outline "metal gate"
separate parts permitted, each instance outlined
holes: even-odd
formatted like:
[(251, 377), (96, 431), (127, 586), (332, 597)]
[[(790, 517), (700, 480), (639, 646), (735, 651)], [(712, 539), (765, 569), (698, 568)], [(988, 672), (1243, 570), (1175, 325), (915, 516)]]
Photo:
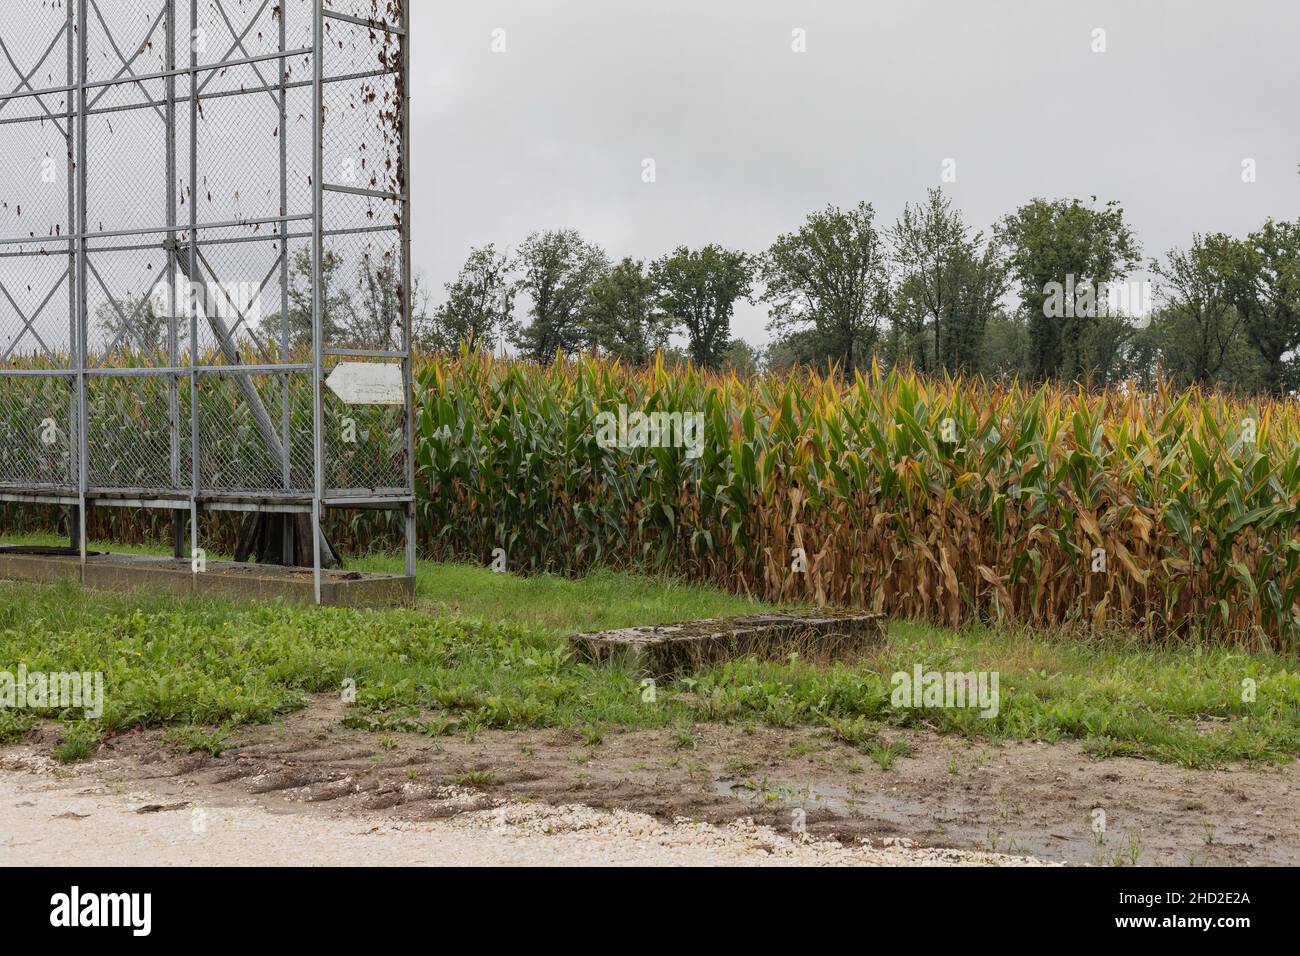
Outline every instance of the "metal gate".
[[(190, 551), (200, 549), (198, 513), (204, 509), (309, 514), (316, 529), (325, 509), (384, 508), (406, 513), (407, 574), (414, 574), (414, 535), (407, 120), (408, 14), (404, 0), (53, 0), (7, 5), (0, 15), (0, 394), (0, 500), (73, 506), (83, 563), (87, 507), (162, 508), (189, 515)], [(317, 533), (312, 551), (319, 600), (322, 544)]]

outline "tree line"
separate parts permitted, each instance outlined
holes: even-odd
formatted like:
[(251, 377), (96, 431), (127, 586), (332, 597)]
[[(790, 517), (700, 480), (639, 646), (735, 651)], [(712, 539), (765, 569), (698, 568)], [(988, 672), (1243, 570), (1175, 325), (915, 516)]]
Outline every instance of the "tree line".
[[(435, 309), (416, 312), (417, 341), (431, 349), (512, 347), (520, 356), (545, 363), (562, 354), (591, 351), (642, 364), (661, 351), (706, 368), (788, 368), (797, 364), (852, 370), (877, 362), (935, 373), (965, 373), (1106, 384), (1131, 378), (1147, 385), (1161, 377), (1213, 387), (1277, 393), (1300, 388), (1300, 222), (1269, 220), (1246, 236), (1194, 235), (1189, 245), (1144, 262), (1141, 247), (1118, 202), (1033, 199), (985, 231), (975, 230), (942, 190), (932, 188), (921, 202), (907, 204), (895, 224), (880, 223), (871, 203), (821, 209), (758, 254), (711, 245), (678, 248), (658, 259), (612, 258), (572, 229), (534, 232), (510, 255), (490, 244), (474, 248)], [(735, 307), (741, 300), (767, 307), (773, 341), (760, 353), (730, 334)], [(1125, 283), (1144, 264), (1154, 278), (1150, 285)]]

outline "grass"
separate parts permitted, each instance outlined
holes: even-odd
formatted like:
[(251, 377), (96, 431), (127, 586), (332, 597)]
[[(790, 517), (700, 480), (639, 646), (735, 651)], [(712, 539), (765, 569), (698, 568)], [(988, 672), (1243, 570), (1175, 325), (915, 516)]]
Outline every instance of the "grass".
[[(493, 573), (485, 569), (463, 564), (420, 562), (417, 566), (417, 600), (428, 609), (449, 616), (515, 624), (556, 634), (607, 630), (644, 624), (753, 613), (760, 604), (711, 588), (682, 583), (671, 578), (598, 570), (577, 580), (547, 575), (528, 577)], [(400, 557), (381, 555), (350, 562), (349, 568), (376, 573), (400, 573), (404, 567)]]
[(231, 735), (231, 727), (218, 727), (210, 730), (201, 726), (185, 724), (169, 729), (163, 738), (166, 743), (180, 747), (191, 753), (205, 753), (215, 757), (224, 752), (228, 740)]
[(70, 763), (84, 760), (94, 753), (102, 737), (103, 729), (94, 721), (71, 721), (64, 724), (63, 740), (54, 747), (54, 756), (59, 762)]
[[(606, 630), (643, 624), (752, 613), (763, 605), (708, 587), (686, 584), (666, 576), (658, 577), (600, 570), (576, 580), (548, 575), (528, 577), (492, 573), (484, 568), (455, 563), (419, 562), (417, 566), (417, 600), (423, 609), (453, 617), (522, 625), (556, 634)], [(349, 560), (348, 569), (377, 573), (403, 573), (404, 562), (401, 556), (380, 554)], [(159, 546), (123, 546), (98, 542), (89, 544), (90, 550), (111, 550), (118, 553), (163, 555), (171, 552)], [(53, 535), (5, 536), (4, 543), (37, 546), (67, 546), (67, 540)], [(230, 558), (216, 553), (207, 555), (214, 560)]]
[(474, 771), (453, 776), (447, 780), (448, 784), (454, 786), (484, 788), (495, 786), (496, 782), (496, 774), (492, 771)]
[[(652, 701), (644, 699), (639, 675), (622, 669), (589, 666), (574, 659), (564, 638), (576, 631), (742, 613), (760, 606), (708, 588), (621, 573), (599, 572), (578, 580), (521, 579), (468, 566), (421, 564), (417, 609), (364, 611), (89, 593), (67, 586), (0, 585), (0, 672), (103, 671), (106, 685), (103, 721), (83, 722), (78, 712), (0, 710), (0, 743), (18, 740), (38, 718), (67, 721), (59, 759), (79, 759), (93, 752), (101, 735), (143, 726), (168, 726), (171, 743), (218, 754), (232, 726), (270, 721), (305, 705), (308, 693), (339, 693), (348, 679), (356, 682), (356, 703), (345, 718), (350, 725), (379, 733), (476, 734), (489, 728), (573, 727), (592, 748), (614, 727), (663, 728), (673, 746), (688, 752), (697, 746), (696, 724), (707, 721), (822, 728), (885, 768), (907, 753), (905, 745), (887, 741), (880, 731), (890, 727), (925, 727), (973, 740), (1078, 740), (1093, 756), (1133, 755), (1200, 769), (1240, 761), (1283, 762), (1300, 753), (1300, 680), (1293, 660), (1263, 651), (1193, 645), (1151, 646), (1115, 636), (1084, 640), (981, 627), (958, 631), (895, 621), (888, 643), (850, 664), (738, 661), (661, 686)], [(904, 709), (891, 706), (891, 675), (919, 664), (937, 671), (999, 671), (1002, 706), (992, 720), (971, 709)], [(363, 566), (382, 571), (395, 559), (372, 558)]]

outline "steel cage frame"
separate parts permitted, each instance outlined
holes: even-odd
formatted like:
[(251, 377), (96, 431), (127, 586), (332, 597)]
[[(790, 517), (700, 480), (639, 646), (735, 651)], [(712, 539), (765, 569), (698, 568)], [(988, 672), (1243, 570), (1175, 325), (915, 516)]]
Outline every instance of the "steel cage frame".
[[(406, 573), (415, 573), (416, 529), (414, 486), (409, 169), (409, 4), (403, 0), (296, 0), (295, 13), (310, 17), (310, 43), (290, 44), (288, 3), (262, 0), (230, 15), (231, 0), (203, 0), (203, 14), (230, 29), (217, 58), (204, 57), (199, 0), (131, 0), (151, 25), (141, 41), (126, 12), (105, 16), (99, 0), (69, 0), (60, 27), (35, 65), (19, 64), (9, 50), (0, 13), (0, 52), (18, 81), (13, 92), (0, 93), (0, 147), (7, 128), (54, 127), (67, 148), (66, 230), (0, 239), (0, 305), (23, 325), (7, 349), (0, 339), (0, 400), (33, 383), (67, 390), (66, 474), (48, 481), (0, 472), (0, 502), (72, 506), (81, 563), (87, 562), (86, 521), (89, 507), (137, 507), (176, 511), (175, 556), (184, 557), (180, 514), (189, 513), (191, 557), (199, 555), (199, 512), (234, 511), (310, 514), (315, 529), (330, 509), (384, 509), (404, 513)], [(278, 113), (275, 214), (199, 217), (200, 192), (216, 164), (201, 141), (206, 106), (222, 98), (237, 104), (270, 96)], [(379, 438), (381, 465), (366, 485), (342, 485), (327, 445), (326, 365), (348, 360), (400, 365), (403, 398), (399, 414), (371, 429)], [(104, 198), (87, 132), (100, 116), (121, 122), (152, 114), (162, 121), (167, 221), (149, 222), (149, 213), (126, 209), (109, 228), (91, 222), (90, 207)], [(90, 466), (98, 452), (92, 396), (124, 392), (140, 403), (134, 389), (166, 389), (166, 482), (100, 481)], [(199, 394), (212, 381), (237, 384), (243, 399), (230, 405), (260, 426), (268, 461), (279, 469), (278, 487), (246, 487), (204, 474), (205, 453), (212, 445)], [(366, 282), (397, 310), (383, 341), (335, 340), (331, 277), (339, 260), (330, 244), (360, 241)], [(108, 359), (120, 344), (144, 343), (140, 325), (155, 319), (151, 292), (135, 302), (105, 263), (115, 254), (157, 254), (162, 248), (167, 284), (165, 343), (153, 336), (156, 362), (113, 367)], [(278, 293), (280, 337), (264, 348), (245, 307), (221, 289), (223, 271), (210, 257), (244, 247), (273, 251), (272, 267), (255, 287), (258, 303), (270, 287)], [(310, 208), (295, 209), (291, 196), (291, 96), (310, 93)], [(35, 311), (19, 306), (6, 285), (5, 263), (67, 262), (63, 273)], [(47, 346), (36, 325), (67, 282), (67, 352)], [(361, 186), (326, 163), (327, 134), (358, 150), (368, 182)], [(356, 143), (332, 124), (348, 113), (382, 120), (381, 142)], [(96, 76), (91, 65), (91, 32), (117, 56), (112, 76)], [(32, 79), (61, 47), (67, 62), (62, 84), (33, 85)], [(104, 293), (94, 318), (117, 332), (105, 352), (93, 345), (91, 295), (96, 287)], [(292, 406), (292, 381), (310, 382), (310, 434)], [(250, 36), (267, 12), (278, 29), (274, 49), (258, 51)], [(13, 354), (24, 337), (34, 338), (44, 355), (22, 368)], [(322, 558), (319, 533), (312, 536), (315, 598), (321, 598)], [(289, 323), (295, 315), (310, 322), (297, 340), (299, 353), (310, 339), (310, 357), (296, 355)], [(266, 432), (264, 397), (279, 396), (278, 421)], [(161, 69), (140, 68), (156, 51), (155, 33), (164, 33)], [(294, 284), (299, 261), (310, 266), (307, 295)], [(210, 323), (217, 345), (205, 354), (200, 314)], [(370, 67), (330, 72), (331, 56), (352, 67), (358, 57)], [(239, 163), (233, 182), (255, 179), (250, 163)], [(382, 267), (372, 265), (372, 245), (387, 241)], [(16, 103), (40, 107), (6, 117), (5, 109)], [(237, 451), (226, 465), (237, 472), (242, 464)], [(235, 323), (226, 336), (219, 331), (226, 316)], [(130, 206), (130, 197), (109, 195), (111, 202)], [(293, 76), (308, 61), (310, 78)], [(237, 76), (258, 81), (231, 86)], [(188, 64), (179, 54), (188, 40)], [(301, 477), (310, 466), (310, 487)]]

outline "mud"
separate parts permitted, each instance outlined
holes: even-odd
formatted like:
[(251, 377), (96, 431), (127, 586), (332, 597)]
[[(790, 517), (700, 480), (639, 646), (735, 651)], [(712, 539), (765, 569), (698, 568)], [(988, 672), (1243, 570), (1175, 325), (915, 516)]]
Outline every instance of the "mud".
[[(913, 749), (885, 771), (864, 754), (818, 730), (700, 724), (689, 739), (671, 729), (606, 731), (596, 744), (571, 730), (488, 731), (473, 739), (378, 733), (343, 727), (344, 706), (330, 695), (275, 725), (240, 729), (220, 756), (187, 753), (163, 742), (159, 731), (138, 732), (111, 739), (76, 773), (111, 790), (146, 789), (156, 805), (248, 806), (249, 801), (274, 812), (344, 818), (377, 814), (396, 823), (447, 819), (509, 803), (583, 807), (644, 813), (666, 823), (686, 819), (726, 826), (748, 818), (775, 831), (850, 845), (906, 845), (1020, 855), (1073, 864), (1300, 865), (1300, 771), (1294, 764), (1200, 772), (1131, 758), (1090, 759), (1076, 744), (992, 743), (917, 732), (888, 733), (889, 741), (905, 741)], [(0, 769), (48, 771), (55, 730), (44, 728), (17, 746), (0, 749)]]

